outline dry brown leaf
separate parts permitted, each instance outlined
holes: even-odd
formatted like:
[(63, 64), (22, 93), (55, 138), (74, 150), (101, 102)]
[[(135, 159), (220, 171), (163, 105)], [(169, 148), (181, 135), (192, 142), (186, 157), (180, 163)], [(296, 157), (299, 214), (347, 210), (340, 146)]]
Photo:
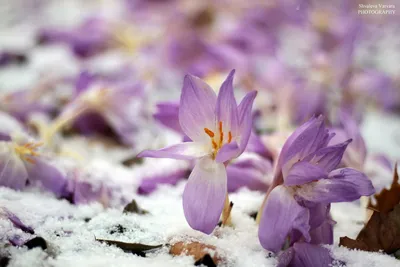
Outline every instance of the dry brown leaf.
[(373, 206), (370, 200), (368, 207), (376, 211), (387, 213), (393, 209), (399, 202), (400, 204), (400, 184), (398, 183), (399, 179), (399, 176), (397, 170), (397, 165), (396, 163), (394, 170), (393, 180), (390, 189), (384, 189), (379, 193), (378, 193), (373, 196), (376, 198), (376, 204)]
[(212, 258), (213, 260), (216, 264), (220, 262), (221, 258), (216, 251), (216, 247), (212, 245), (209, 245), (198, 242), (185, 243), (181, 241), (176, 243), (172, 245), (171, 246), (169, 253), (176, 256), (183, 254), (187, 255), (192, 256), (194, 257), (195, 261), (197, 261), (203, 258), (206, 254), (210, 254), (210, 251), (214, 251)]
[(397, 164), (396, 163), (392, 185), (389, 190), (385, 189), (380, 193), (375, 195), (377, 202), (375, 206), (370, 205), (374, 211), (368, 222), (360, 232), (355, 240), (347, 237), (341, 237), (339, 245), (347, 247), (351, 249), (358, 249), (366, 251), (379, 251), (381, 250), (389, 254), (393, 253), (400, 249), (400, 186), (398, 182)]

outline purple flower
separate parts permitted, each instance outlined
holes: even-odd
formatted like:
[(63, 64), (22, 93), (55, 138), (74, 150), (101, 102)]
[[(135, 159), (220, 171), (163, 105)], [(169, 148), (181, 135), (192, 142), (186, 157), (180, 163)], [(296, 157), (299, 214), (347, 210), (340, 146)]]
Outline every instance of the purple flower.
[(66, 43), (78, 57), (88, 57), (104, 50), (110, 46), (111, 32), (111, 27), (106, 21), (100, 18), (90, 18), (77, 28), (71, 29), (62, 29), (50, 28), (41, 30), (39, 34), (38, 38), (41, 43)]
[(134, 143), (134, 136), (138, 129), (137, 124), (140, 118), (144, 116), (143, 107), (143, 101), (145, 97), (143, 87), (139, 84), (130, 80), (124, 80), (117, 82), (105, 80), (96, 80), (85, 73), (83, 73), (77, 83), (77, 90), (78, 94), (73, 101), (66, 106), (64, 110), (55, 121), (53, 131), (57, 131), (62, 127), (72, 122), (74, 127), (84, 134), (88, 135), (96, 133), (103, 133), (107, 134), (111, 131), (116, 134), (123, 143), (130, 144)]
[(327, 267), (332, 266), (333, 257), (332, 258), (328, 249), (317, 245), (308, 244), (308, 243), (299, 242), (294, 244), (294, 245), (283, 252), (278, 256), (278, 267)]
[(15, 189), (20, 190), (24, 188), (29, 180), (30, 184), (37, 183), (56, 194), (58, 196), (64, 196), (66, 184), (66, 177), (42, 155), (39, 150), (42, 145), (43, 144), (28, 140), (25, 136), (13, 136), (11, 141), (0, 141), (0, 186), (6, 186)]
[(370, 180), (363, 173), (350, 168), (336, 169), (340, 162), (347, 146), (351, 140), (332, 146), (327, 146), (334, 134), (324, 127), (323, 116), (312, 118), (296, 130), (288, 139), (283, 147), (279, 157), (273, 183), (262, 209), (259, 232), (259, 238), (263, 247), (277, 253), (282, 247), (289, 234), (291, 238), (289, 242), (293, 243), (302, 238), (307, 242), (311, 241), (310, 231), (318, 227), (324, 222), (328, 215), (330, 203), (337, 202), (353, 201), (362, 196), (372, 195), (375, 191)]
[(234, 70), (229, 75), (222, 85), (218, 95), (205, 83), (200, 78), (186, 74), (181, 95), (179, 111), (179, 120), (182, 130), (192, 141), (178, 144), (156, 151), (144, 151), (138, 155), (142, 157), (169, 158), (188, 160), (197, 159), (196, 165), (190, 175), (183, 194), (183, 204), (185, 217), (192, 228), (208, 234), (212, 232), (219, 220), (224, 204), (227, 193), (227, 175), (225, 166), (230, 160), (239, 156), (244, 150), (250, 137), (252, 124), (251, 113), (252, 104), (256, 96), (256, 91), (248, 93), (238, 106), (233, 93), (233, 82)]

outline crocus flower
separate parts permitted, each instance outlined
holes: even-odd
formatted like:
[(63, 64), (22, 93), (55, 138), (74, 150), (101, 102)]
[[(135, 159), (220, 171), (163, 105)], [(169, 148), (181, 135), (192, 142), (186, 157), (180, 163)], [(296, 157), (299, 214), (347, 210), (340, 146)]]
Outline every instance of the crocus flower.
[(39, 150), (42, 144), (28, 139), (27, 137), (20, 135), (13, 135), (11, 141), (0, 141), (0, 186), (6, 186), (15, 189), (20, 190), (24, 188), (29, 180), (30, 184), (39, 183), (45, 188), (53, 192), (58, 196), (63, 196), (66, 183), (66, 177), (42, 155)]
[(109, 133), (111, 128), (113, 133), (116, 133), (122, 143), (133, 144), (134, 133), (138, 130), (137, 125), (139, 120), (144, 116), (143, 101), (145, 97), (143, 87), (139, 84), (130, 80), (123, 80), (118, 82), (96, 79), (89, 77), (84, 73), (77, 82), (77, 90), (78, 94), (65, 108), (58, 118), (54, 121), (51, 135), (61, 128), (72, 123), (74, 128), (87, 135), (98, 133)]
[(328, 204), (335, 202), (342, 202), (355, 200), (362, 196), (372, 195), (375, 191), (370, 180), (362, 172), (349, 168), (337, 169), (347, 146), (351, 140), (332, 146), (327, 146), (333, 135), (325, 127), (322, 116), (312, 118), (296, 130), (288, 139), (283, 147), (279, 157), (273, 183), (269, 192), (262, 210), (259, 231), (259, 238), (263, 247), (277, 253), (282, 247), (289, 235), (292, 244), (302, 237), (307, 242), (311, 241), (310, 231), (323, 223), (328, 215)]
[(218, 95), (205, 83), (200, 79), (191, 75), (186, 75), (181, 95), (179, 113), (179, 122), (184, 133), (190, 138), (192, 142), (185, 142), (155, 151), (144, 151), (138, 155), (142, 157), (169, 158), (188, 160), (197, 159), (196, 165), (190, 175), (183, 194), (183, 205), (185, 217), (192, 228), (208, 234), (212, 232), (219, 220), (227, 194), (227, 176), (225, 165), (232, 159), (237, 157), (244, 151), (250, 136), (252, 124), (251, 115), (252, 104), (256, 95), (255, 91), (248, 93), (238, 107), (233, 92), (233, 82), (234, 70), (229, 75), (222, 85)]

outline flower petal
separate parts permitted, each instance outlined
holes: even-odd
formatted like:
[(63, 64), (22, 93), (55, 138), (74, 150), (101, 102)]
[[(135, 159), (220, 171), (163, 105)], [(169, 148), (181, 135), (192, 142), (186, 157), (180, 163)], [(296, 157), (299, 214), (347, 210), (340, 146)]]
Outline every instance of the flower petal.
[(245, 96), (241, 102), (238, 107), (239, 130), (240, 140), (240, 145), (239, 143), (240, 150), (239, 154), (241, 154), (245, 149), (249, 141), (249, 140), (251, 133), (253, 123), (252, 122), (252, 108), (254, 100), (257, 95), (257, 91), (252, 91)]
[(333, 244), (333, 227), (335, 223), (329, 216), (320, 226), (310, 231), (311, 241), (312, 244)]
[(293, 247), (295, 251), (294, 256), (292, 262), (291, 261), (292, 266), (301, 267), (328, 267), (332, 265), (333, 260), (328, 249), (320, 246), (306, 243), (295, 243)]
[(190, 75), (186, 75), (184, 79), (184, 83), (181, 94), (179, 112), (179, 119), (180, 125), (183, 131), (191, 140), (200, 142), (209, 140), (209, 135), (208, 137), (204, 131), (204, 127), (211, 130), (215, 129), (216, 125), (215, 118), (215, 110), (217, 99), (215, 92), (204, 82), (200, 78)]
[(292, 186), (293, 185), (300, 185), (317, 180), (328, 177), (328, 172), (318, 166), (317, 166), (305, 161), (301, 161), (299, 162), (294, 164), (292, 168), (290, 169), (287, 177), (284, 177), (284, 184)]
[(310, 161), (312, 163), (318, 164), (321, 168), (324, 168), (327, 172), (331, 172), (333, 170), (338, 166), (342, 159), (344, 153), (348, 145), (352, 140), (350, 139), (340, 144), (339, 144), (323, 148), (317, 151)]
[(267, 178), (269, 178), (267, 174), (272, 173), (272, 165), (270, 161), (256, 155), (255, 157), (243, 160), (242, 161), (242, 157), (237, 161), (235, 161), (227, 166), (228, 186), (228, 192), (233, 192), (237, 190), (242, 187), (246, 187), (252, 190), (257, 190), (262, 192), (266, 192), (268, 188), (271, 181)]
[(13, 148), (9, 142), (0, 142), (0, 186), (4, 186), (19, 190), (25, 187), (28, 176), (25, 166), (22, 160), (14, 153)]
[(223, 163), (228, 161), (238, 156), (239, 151), (239, 147), (237, 143), (236, 142), (232, 142), (224, 145), (222, 147), (218, 152), (216, 157), (216, 161), (220, 163)]
[(217, 101), (216, 108), (215, 112), (217, 117), (217, 122), (223, 122), (223, 128), (225, 132), (231, 131), (233, 137), (236, 137), (238, 134), (238, 129), (239, 125), (237, 104), (234, 96), (233, 87), (233, 77), (236, 70), (232, 70), (229, 74), (227, 78), (221, 86), (218, 96)]
[(267, 200), (261, 217), (259, 231), (258, 233), (261, 244), (264, 248), (274, 252), (280, 251), (288, 235), (291, 231), (295, 229), (302, 233), (305, 239), (308, 241), (310, 240), (309, 232), (310, 228), (309, 223), (309, 213), (307, 209), (299, 205), (289, 191), (285, 186), (276, 186), (271, 192)]
[(213, 231), (219, 220), (224, 206), (225, 199), (227, 192), (227, 176), (225, 168), (223, 164), (217, 163), (209, 157), (204, 157), (197, 162), (190, 176), (183, 193), (183, 206), (185, 216), (189, 224), (194, 229), (209, 234)]
[(375, 190), (369, 178), (364, 174), (356, 170), (349, 168), (344, 168), (342, 169), (338, 169), (330, 173), (328, 179), (322, 179), (314, 183), (304, 185), (296, 191), (297, 195), (308, 201), (322, 203), (326, 203), (354, 201), (362, 196), (368, 196), (374, 194)]
[(165, 158), (169, 158), (185, 160), (190, 160), (202, 157), (210, 153), (209, 146), (193, 142), (185, 142), (174, 145), (158, 150), (146, 150), (138, 154), (137, 157)]
[(156, 120), (165, 126), (177, 132), (177, 133), (181, 133), (183, 134), (181, 127), (179, 123), (179, 103), (165, 102), (161, 103), (157, 103), (157, 111), (153, 116), (155, 120)]

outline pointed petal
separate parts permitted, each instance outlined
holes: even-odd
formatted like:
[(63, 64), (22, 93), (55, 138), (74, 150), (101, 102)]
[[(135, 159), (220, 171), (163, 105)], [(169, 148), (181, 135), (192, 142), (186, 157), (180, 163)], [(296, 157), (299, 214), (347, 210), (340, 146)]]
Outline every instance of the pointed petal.
[(201, 142), (209, 140), (209, 138), (204, 131), (204, 127), (212, 130), (216, 128), (215, 115), (215, 110), (217, 99), (215, 92), (204, 82), (200, 78), (190, 75), (186, 75), (184, 79), (184, 83), (181, 94), (179, 112), (179, 122), (182, 129), (185, 134), (190, 137), (191, 140)]
[(328, 267), (332, 265), (333, 260), (328, 249), (320, 246), (304, 243), (295, 243), (293, 247), (295, 251), (293, 259), (291, 263), (293, 266), (300, 267)]
[(296, 191), (296, 194), (302, 198), (308, 201), (322, 203), (326, 203), (354, 201), (362, 196), (368, 196), (374, 194), (375, 190), (369, 178), (359, 171), (349, 168), (344, 168), (342, 169), (338, 169), (330, 173), (328, 179), (322, 179), (314, 183), (304, 185)]
[(352, 140), (350, 139), (340, 144), (339, 144), (323, 148), (317, 151), (310, 161), (312, 163), (317, 164), (322, 168), (324, 168), (327, 172), (331, 172), (333, 170), (338, 166), (342, 159), (344, 153), (348, 145)]
[(307, 209), (299, 205), (289, 191), (285, 186), (276, 186), (271, 192), (264, 206), (264, 208), (260, 222), (259, 230), (258, 234), (261, 245), (266, 249), (276, 253), (281, 250), (282, 247), (291, 231), (295, 229), (302, 233), (305, 239), (309, 241), (310, 239), (309, 233), (310, 227), (308, 223), (309, 221), (309, 213)]
[(23, 162), (14, 152), (10, 142), (0, 142), (0, 186), (4, 186), (19, 190), (25, 187), (28, 176), (25, 166)]
[(183, 206), (185, 216), (189, 224), (194, 229), (209, 234), (213, 231), (219, 220), (222, 212), (227, 192), (227, 177), (225, 168), (223, 164), (217, 163), (209, 157), (204, 157), (197, 162), (190, 176), (183, 193)]
[(305, 161), (301, 161), (299, 162), (294, 164), (292, 168), (290, 169), (287, 177), (284, 177), (284, 184), (287, 185), (300, 185), (317, 180), (328, 177), (328, 172), (318, 166), (317, 166)]
[(146, 150), (138, 154), (137, 157), (165, 158), (169, 158), (185, 160), (190, 160), (202, 157), (210, 153), (209, 146), (193, 142), (185, 142), (174, 145), (158, 150)]
[(241, 154), (245, 149), (249, 141), (249, 140), (251, 133), (253, 123), (252, 122), (252, 108), (254, 100), (257, 94), (257, 91), (252, 91), (245, 96), (241, 102), (238, 107), (239, 129), (240, 141), (240, 145), (239, 143), (240, 150), (239, 154)]
[(216, 157), (216, 161), (220, 163), (223, 163), (228, 161), (238, 156), (239, 151), (239, 147), (237, 143), (235, 142), (234, 142), (227, 144), (223, 145), (221, 149), (218, 152)]
[(216, 109), (217, 122), (222, 122), (223, 126), (224, 132), (230, 131), (235, 138), (238, 134), (238, 129), (239, 125), (237, 104), (234, 96), (233, 87), (233, 77), (236, 70), (232, 70), (225, 81), (221, 86), (218, 96), (217, 100)]

